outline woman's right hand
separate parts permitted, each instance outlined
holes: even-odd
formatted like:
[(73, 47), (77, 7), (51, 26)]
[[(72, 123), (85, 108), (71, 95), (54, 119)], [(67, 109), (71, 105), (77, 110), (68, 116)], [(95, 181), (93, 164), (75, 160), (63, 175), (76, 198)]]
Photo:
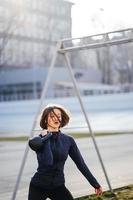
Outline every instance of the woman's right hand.
[(43, 145), (43, 142), (41, 136), (35, 136), (31, 138), (30, 138), (28, 142), (29, 145), (32, 150), (36, 151), (41, 149)]

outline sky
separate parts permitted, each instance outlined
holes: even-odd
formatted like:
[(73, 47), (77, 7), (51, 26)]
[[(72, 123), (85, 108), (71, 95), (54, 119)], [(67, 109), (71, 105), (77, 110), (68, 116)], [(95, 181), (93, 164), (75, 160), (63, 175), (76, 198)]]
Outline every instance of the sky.
[(133, 0), (68, 0), (76, 4), (72, 6), (72, 38), (85, 36), (97, 33), (101, 33), (110, 31), (133, 27)]

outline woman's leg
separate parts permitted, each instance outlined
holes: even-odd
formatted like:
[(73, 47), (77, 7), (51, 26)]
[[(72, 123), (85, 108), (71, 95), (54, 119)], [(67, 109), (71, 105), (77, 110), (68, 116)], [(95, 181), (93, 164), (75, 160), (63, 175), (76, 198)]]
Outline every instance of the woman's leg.
[(30, 184), (29, 189), (28, 200), (43, 200), (41, 199), (45, 200), (47, 196), (46, 194), (42, 189), (35, 186), (31, 183)]
[(55, 189), (51, 190), (50, 195), (49, 193), (49, 198), (52, 200), (74, 200), (74, 198), (73, 198), (71, 193), (70, 192), (65, 186), (66, 185), (61, 185), (63, 186), (58, 187)]

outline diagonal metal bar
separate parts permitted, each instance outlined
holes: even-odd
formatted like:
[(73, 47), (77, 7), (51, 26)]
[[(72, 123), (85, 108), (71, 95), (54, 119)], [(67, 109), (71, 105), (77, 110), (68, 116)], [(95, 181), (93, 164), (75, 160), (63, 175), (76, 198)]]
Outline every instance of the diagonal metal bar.
[[(32, 137), (34, 133), (33, 131), (34, 131), (37, 121), (38, 116), (41, 110), (42, 105), (48, 89), (49, 84), (51, 77), (53, 71), (57, 56), (58, 52), (57, 54), (57, 49), (59, 49), (61, 43), (57, 43), (55, 52), (54, 53), (53, 59), (52, 59), (50, 67), (48, 73), (46, 80), (44, 83), (44, 85), (41, 95), (40, 101), (37, 112), (36, 113), (32, 126), (29, 136), (30, 137)], [(16, 199), (16, 195), (18, 190), (22, 175), (26, 161), (28, 155), (29, 149), (28, 143), (27, 142), (23, 157), (19, 172), (17, 178), (13, 193), (11, 199), (11, 200), (15, 200)]]
[(76, 80), (73, 73), (72, 67), (69, 60), (67, 53), (65, 53), (63, 54), (65, 58), (65, 62), (70, 74), (72, 82), (73, 82), (74, 87), (77, 97), (79, 101), (80, 106), (82, 110), (84, 116), (87, 124), (88, 126), (89, 131), (91, 135), (92, 140), (94, 144), (95, 149), (96, 151), (101, 165), (106, 179), (109, 189), (112, 193), (114, 193), (110, 183), (110, 181), (107, 174), (102, 158), (97, 144), (95, 138), (94, 134), (91, 127), (89, 120), (84, 107), (80, 94), (79, 90), (77, 86)]

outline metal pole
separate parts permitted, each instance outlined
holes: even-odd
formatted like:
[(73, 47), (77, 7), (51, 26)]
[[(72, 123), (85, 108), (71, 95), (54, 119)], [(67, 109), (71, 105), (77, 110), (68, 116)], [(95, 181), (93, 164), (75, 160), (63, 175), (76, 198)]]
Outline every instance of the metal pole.
[(87, 49), (94, 49), (98, 48), (111, 46), (116, 45), (124, 44), (126, 43), (133, 42), (133, 38), (129, 38), (125, 39), (122, 39), (103, 42), (91, 44), (83, 45), (74, 47), (70, 47), (62, 48), (58, 51), (61, 53), (63, 53), (73, 51), (77, 51)]
[(133, 29), (133, 28), (129, 28), (125, 29), (122, 29), (113, 31), (105, 32), (100, 33), (86, 36), (81, 37), (69, 38), (62, 39), (63, 44), (65, 42), (67, 42), (77, 40), (83, 39), (81, 40), (86, 39), (93, 37), (100, 36), (102, 36), (108, 34), (109, 35), (114, 33), (115, 34), (116, 33), (127, 32), (131, 31), (132, 33)]
[[(59, 49), (61, 43), (57, 43), (56, 49), (54, 53), (53, 59), (52, 59), (50, 67), (48, 73), (46, 80), (44, 83), (44, 86), (41, 94), (40, 103), (38, 107), (38, 109), (36, 113), (36, 115), (34, 119), (32, 127), (30, 132), (29, 137), (32, 137), (33, 136), (33, 132), (36, 125), (37, 119), (38, 116), (41, 110), (42, 105), (49, 85), (50, 80), (53, 70), (57, 56), (57, 49)], [(26, 161), (29, 149), (28, 143), (27, 142), (23, 157), (20, 169), (18, 174), (16, 183), (14, 189), (11, 199), (11, 200), (15, 200), (17, 192), (19, 186), (23, 171)]]
[(66, 63), (66, 65), (69, 71), (74, 87), (75, 91), (79, 101), (81, 108), (85, 118), (90, 132), (95, 148), (100, 162), (105, 176), (108, 186), (111, 192), (113, 193), (113, 192), (108, 176), (102, 160), (102, 158), (100, 154), (100, 152), (97, 145), (94, 134), (91, 128), (90, 123), (87, 116), (83, 103), (81, 99), (80, 93), (78, 88), (77, 85), (75, 77), (74, 78), (72, 67), (69, 60), (67, 53), (62, 54), (64, 55)]

